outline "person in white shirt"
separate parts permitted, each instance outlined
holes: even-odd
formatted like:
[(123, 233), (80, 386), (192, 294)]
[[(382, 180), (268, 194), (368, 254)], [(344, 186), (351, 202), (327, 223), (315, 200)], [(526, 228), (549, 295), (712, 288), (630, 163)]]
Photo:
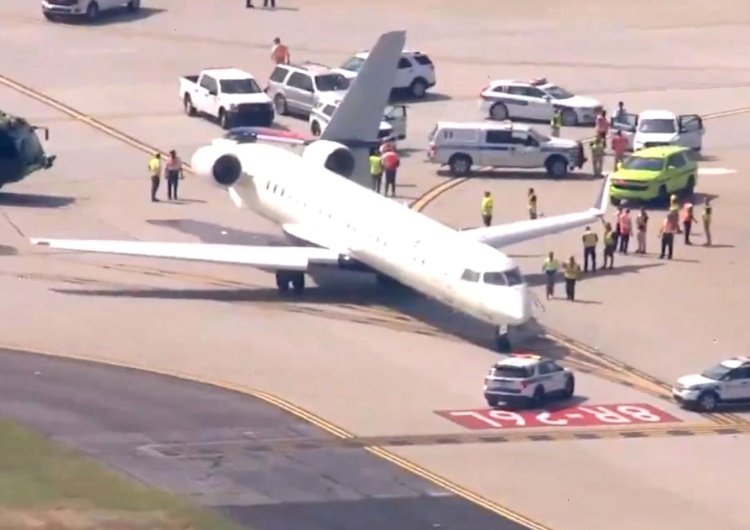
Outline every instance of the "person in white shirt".
[(625, 122), (625, 116), (628, 114), (624, 106), (624, 102), (620, 101), (615, 109), (612, 114), (613, 121), (621, 123)]

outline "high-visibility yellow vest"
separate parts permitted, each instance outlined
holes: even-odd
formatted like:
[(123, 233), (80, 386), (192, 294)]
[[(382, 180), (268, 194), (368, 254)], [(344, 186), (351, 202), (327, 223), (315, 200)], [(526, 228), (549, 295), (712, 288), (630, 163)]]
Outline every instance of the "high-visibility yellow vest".
[(710, 206), (706, 206), (702, 214), (702, 219), (704, 223), (710, 223), (712, 216), (712, 207)]
[(609, 247), (614, 246), (614, 237), (612, 231), (606, 231), (604, 235), (604, 244)]
[(582, 237), (582, 242), (583, 240), (584, 247), (595, 247), (598, 242), (598, 237), (596, 233), (592, 232), (585, 232)]
[(382, 166), (381, 157), (376, 155), (372, 155), (369, 157), (370, 171), (371, 175), (380, 175), (382, 172)]
[(492, 215), (493, 209), (493, 201), (492, 197), (483, 197), (481, 205), (481, 212), (484, 216), (488, 215)]
[(161, 164), (161, 160), (155, 157), (154, 157), (152, 158), (151, 158), (148, 164), (149, 174), (153, 176), (154, 175), (158, 175), (160, 170)]
[(543, 265), (543, 271), (546, 272), (556, 272), (559, 268), (559, 264), (558, 260), (554, 259), (554, 258), (550, 260), (548, 257), (544, 262)]
[(561, 126), (561, 115), (558, 113), (554, 113), (551, 119), (550, 123), (551, 127), (556, 128), (560, 128)]
[(566, 265), (564, 275), (566, 279), (576, 280), (580, 277), (581, 270), (580, 266), (577, 264), (573, 265)]
[(591, 148), (592, 154), (597, 155), (603, 155), (605, 151), (605, 145), (601, 142), (594, 142), (591, 144)]

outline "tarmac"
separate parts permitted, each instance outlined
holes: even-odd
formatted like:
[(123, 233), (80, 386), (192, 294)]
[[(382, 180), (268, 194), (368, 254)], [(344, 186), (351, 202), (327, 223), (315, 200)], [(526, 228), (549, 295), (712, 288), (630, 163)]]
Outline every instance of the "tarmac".
[[(45, 24), (35, 5), (9, 0), (0, 9), (2, 56), (2, 108), (53, 128), (49, 149), (59, 156), (55, 168), (2, 191), (0, 199), (3, 266), (0, 333), (6, 346), (112, 362), (274, 396), (277, 403), (343, 438), (404, 437), (413, 443), (369, 450), (507, 519), (532, 528), (594, 530), (606, 519), (613, 530), (645, 525), (690, 530), (717, 524), (729, 530), (744, 528), (743, 483), (736, 460), (747, 448), (745, 410), (709, 417), (683, 412), (665, 399), (670, 381), (744, 351), (748, 291), (743, 275), (747, 252), (744, 210), (749, 198), (742, 180), (750, 100), (744, 96), (750, 83), (749, 59), (735, 52), (747, 38), (750, 13), (741, 1), (630, 3), (626, 14), (607, 4), (581, 0), (556, 7), (537, 0), (493, 9), (494, 3), (411, 3), (383, 16), (381, 26), (373, 27), (371, 14), (391, 1), (346, 5), (316, 0), (272, 11), (245, 11), (237, 2), (213, 2), (210, 18), (202, 5), (154, 1), (138, 20), (115, 17), (93, 27)], [(428, 53), (436, 63), (438, 84), (429, 100), (409, 104), (409, 135), (398, 194), (404, 202), (418, 199), (427, 214), (454, 227), (477, 226), (481, 192), (494, 192), (497, 223), (524, 218), (526, 188), (535, 187), (546, 216), (590, 206), (600, 182), (584, 176), (554, 183), (535, 173), (486, 174), (453, 183), (423, 162), (426, 136), (436, 120), (480, 120), (476, 96), (489, 78), (544, 76), (575, 92), (600, 98), (609, 109), (622, 99), (631, 112), (661, 107), (708, 116), (703, 168), (716, 170), (699, 176), (698, 196), (715, 198), (714, 248), (677, 246), (673, 262), (617, 255), (617, 268), (580, 282), (581, 303), (544, 302), (536, 318), (549, 332), (524, 346), (560, 359), (578, 373), (581, 401), (588, 404), (648, 403), (680, 418), (691, 434), (718, 423), (739, 433), (720, 436), (660, 435), (660, 439), (571, 440), (554, 428), (545, 443), (425, 443), (428, 438), (468, 436), (468, 431), (433, 411), (482, 409), (481, 377), (497, 356), (488, 348), (491, 331), (419, 298), (380, 293), (369, 277), (322, 277), (303, 302), (279, 302), (268, 274), (236, 267), (61, 253), (27, 246), (28, 236), (257, 243), (278, 240), (278, 229), (249, 212), (235, 209), (222, 191), (189, 176), (180, 204), (150, 204), (145, 167), (148, 150), (175, 148), (185, 156), (221, 132), (214, 124), (183, 116), (178, 99), (178, 77), (217, 65), (240, 66), (262, 78), (270, 71), (269, 43), (277, 35), (289, 44), (293, 58), (336, 64), (371, 44), (381, 30), (407, 28), (410, 45)], [(533, 284), (547, 250), (563, 255), (580, 252), (580, 234), (573, 232), (509, 248)], [(280, 124), (304, 132), (305, 122), (281, 118)], [(564, 137), (587, 138), (590, 129), (564, 130)], [(340, 30), (320, 32), (322, 20)], [(658, 242), (651, 233), (650, 252)]]

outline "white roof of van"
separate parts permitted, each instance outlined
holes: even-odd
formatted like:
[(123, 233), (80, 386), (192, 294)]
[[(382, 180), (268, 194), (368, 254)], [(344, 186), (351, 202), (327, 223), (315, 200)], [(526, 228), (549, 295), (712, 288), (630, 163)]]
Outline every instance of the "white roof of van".
[(466, 129), (495, 130), (504, 129), (529, 130), (531, 127), (525, 124), (514, 123), (509, 121), (501, 122), (495, 122), (487, 120), (479, 122), (452, 122), (442, 121), (437, 123), (437, 127), (440, 129)]

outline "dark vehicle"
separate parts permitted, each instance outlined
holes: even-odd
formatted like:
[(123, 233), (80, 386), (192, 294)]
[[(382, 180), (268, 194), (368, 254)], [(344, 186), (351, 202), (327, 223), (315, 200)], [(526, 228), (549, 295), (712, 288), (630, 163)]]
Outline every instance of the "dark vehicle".
[(45, 127), (33, 126), (23, 118), (10, 115), (0, 111), (0, 187), (10, 183), (19, 182), (36, 171), (50, 169), (57, 157), (46, 153), (36, 131), (43, 131), (45, 140), (49, 140), (49, 130)]

